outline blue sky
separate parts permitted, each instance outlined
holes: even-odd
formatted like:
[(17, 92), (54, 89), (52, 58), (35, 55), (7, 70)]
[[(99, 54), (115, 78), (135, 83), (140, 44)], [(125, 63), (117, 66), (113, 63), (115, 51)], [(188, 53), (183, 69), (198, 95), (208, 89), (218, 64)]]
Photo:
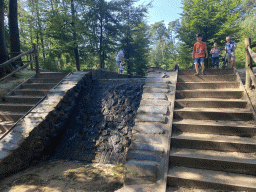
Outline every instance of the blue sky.
[[(165, 23), (168, 23), (177, 19), (181, 16), (178, 14), (183, 12), (182, 11), (181, 6), (182, 8), (181, 0), (153, 0), (152, 4), (152, 8), (149, 8), (149, 12), (148, 19), (147, 19), (149, 23), (150, 24), (164, 20)], [(140, 0), (140, 4), (141, 3), (145, 4), (150, 2), (150, 0)]]

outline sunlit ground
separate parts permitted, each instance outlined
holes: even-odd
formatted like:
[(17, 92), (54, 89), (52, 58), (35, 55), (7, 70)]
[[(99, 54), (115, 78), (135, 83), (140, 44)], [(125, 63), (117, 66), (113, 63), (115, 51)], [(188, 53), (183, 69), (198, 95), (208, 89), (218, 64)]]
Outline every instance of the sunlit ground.
[(30, 168), (4, 179), (0, 181), (0, 191), (3, 192), (64, 192), (109, 192), (114, 191), (122, 187), (123, 183), (123, 166), (119, 165), (113, 166), (114, 165), (92, 164), (88, 164), (76, 162), (56, 161), (46, 162)]

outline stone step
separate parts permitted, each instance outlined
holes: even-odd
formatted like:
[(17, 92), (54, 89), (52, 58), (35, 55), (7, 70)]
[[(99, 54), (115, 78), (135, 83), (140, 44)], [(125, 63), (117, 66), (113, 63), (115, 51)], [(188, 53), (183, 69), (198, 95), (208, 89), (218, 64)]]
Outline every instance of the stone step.
[[(234, 69), (205, 69), (206, 76), (207, 75), (221, 75), (234, 74)], [(195, 73), (195, 69), (186, 69), (182, 70), (179, 70), (178, 72), (178, 76), (183, 75), (194, 75)], [(201, 75), (201, 71), (200, 69), (200, 73)]]
[(236, 121), (229, 121), (225, 120), (221, 121), (211, 120), (205, 120), (199, 121), (201, 120), (186, 119), (182, 119), (184, 120), (174, 120), (172, 126), (173, 132), (180, 132), (199, 133), (203, 133), (207, 134), (211, 133), (221, 135), (245, 136), (247, 136), (252, 137), (256, 135), (256, 125), (244, 122)]
[(143, 114), (147, 113), (154, 114), (161, 114), (166, 115), (168, 111), (168, 107), (166, 106), (140, 106), (137, 111), (137, 114), (141, 114), (139, 113)]
[(243, 174), (229, 173), (218, 171), (200, 169), (181, 167), (171, 167), (169, 170), (168, 176), (167, 177), (167, 181), (169, 186), (178, 186), (195, 188), (210, 189), (222, 190), (229, 191), (246, 191), (255, 192), (256, 190), (256, 178), (253, 176)]
[(55, 84), (59, 83), (62, 79), (63, 78), (31, 78), (26, 82), (29, 83), (55, 83)]
[(56, 87), (56, 83), (23, 83), (20, 88), (21, 89), (40, 89), (38, 90), (43, 89), (52, 89), (55, 85)]
[(186, 83), (179, 82), (178, 84), (177, 82), (176, 89), (179, 90), (186, 90), (203, 89), (224, 89), (229, 88), (227, 89), (233, 88), (233, 89), (241, 87), (239, 82), (195, 82), (184, 82)]
[(170, 93), (168, 92), (171, 90), (162, 88), (148, 87), (144, 87), (143, 89), (143, 93)]
[(35, 104), (40, 101), (43, 97), (44, 96), (5, 96), (4, 99), (5, 102), (8, 103), (24, 103)]
[(38, 90), (28, 89), (16, 89), (18, 90), (14, 90), (12, 93), (12, 95), (25, 95), (23, 96), (27, 95), (28, 97), (28, 95), (35, 96), (43, 96), (47, 94), (49, 90), (45, 89)]
[(142, 87), (145, 88), (157, 88), (168, 89), (169, 87), (169, 85), (165, 83), (147, 83)]
[(181, 148), (173, 148), (171, 149), (169, 162), (170, 166), (181, 166), (194, 168), (214, 170), (218, 171), (222, 171), (236, 173), (252, 175), (256, 175), (256, 157), (255, 153), (251, 153), (229, 152), (222, 152), (211, 150), (200, 150)]
[(0, 136), (1, 138), (1, 134), (5, 133), (7, 131), (13, 126), (15, 122), (13, 121), (0, 121)]
[(0, 111), (9, 112), (27, 112), (35, 105), (30, 104), (26, 104), (14, 103), (16, 104), (12, 103), (0, 103)]
[(138, 114), (137, 116), (136, 114), (135, 122), (153, 122), (166, 123), (167, 120), (166, 116), (155, 114)]
[(231, 108), (183, 108), (181, 109), (174, 109), (174, 119), (185, 119), (204, 120), (224, 120), (243, 121), (249, 121), (254, 120), (254, 118), (253, 114), (249, 109)]
[(0, 121), (13, 121), (15, 122), (25, 115), (25, 113), (17, 112), (16, 113), (12, 112), (0, 112)]
[(181, 148), (199, 149), (206, 150), (226, 151), (233, 152), (254, 153), (256, 152), (256, 140), (253, 138), (245, 137), (233, 136), (221, 135), (213, 134), (209, 134), (187, 133), (189, 132), (183, 133), (175, 133), (175, 131), (172, 135), (171, 142), (172, 147)]
[(166, 191), (167, 192), (175, 192), (173, 191), (178, 192), (193, 192), (191, 191), (196, 192), (226, 192), (224, 191), (217, 190), (211, 189), (204, 189), (198, 188), (192, 187), (194, 188), (188, 188), (175, 186), (171, 187), (172, 186), (167, 186)]
[(176, 99), (194, 98), (215, 98), (232, 99), (241, 99), (244, 97), (244, 93), (242, 90), (232, 89), (217, 90), (213, 89), (210, 89), (206, 90), (177, 90), (175, 95)]
[(145, 99), (146, 100), (141, 100), (140, 105), (141, 106), (170, 106), (170, 101), (164, 100), (159, 100)]
[(244, 108), (248, 107), (247, 101), (238, 99), (225, 99), (207, 98), (189, 98), (187, 99), (176, 99), (175, 102), (175, 108), (186, 108), (184, 107), (191, 108)]
[(63, 78), (68, 75), (68, 73), (54, 72), (42, 72), (40, 73), (35, 75), (36, 78)]
[(197, 76), (193, 75), (179, 75), (177, 78), (177, 82), (216, 82), (231, 81), (235, 81), (237, 80), (237, 76), (235, 75), (208, 75), (202, 76), (202, 75)]
[(96, 80), (100, 83), (107, 83), (105, 84), (114, 83), (145, 83), (145, 78), (121, 78), (123, 79), (119, 78), (121, 79), (98, 79)]

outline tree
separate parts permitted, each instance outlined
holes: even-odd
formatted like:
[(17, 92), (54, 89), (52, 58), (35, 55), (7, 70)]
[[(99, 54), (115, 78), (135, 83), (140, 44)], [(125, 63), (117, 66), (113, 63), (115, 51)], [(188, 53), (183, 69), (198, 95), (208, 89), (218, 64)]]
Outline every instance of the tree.
[(5, 34), (4, 17), (4, 0), (0, 0), (0, 64), (8, 60), (8, 56), (6, 46), (5, 38)]
[(237, 38), (234, 34), (239, 31), (239, 29), (236, 21), (239, 17), (239, 13), (238, 9), (240, 5), (240, 0), (209, 0), (205, 1), (201, 0), (183, 0), (183, 11), (181, 19), (181, 26), (178, 31), (178, 36), (181, 41), (192, 50), (193, 45), (195, 42), (195, 34), (201, 32), (203, 35), (203, 40), (208, 46), (216, 42), (223, 46), (225, 42), (225, 38), (227, 35), (231, 35), (233, 39)]
[(119, 35), (120, 41), (124, 48), (126, 52), (125, 55), (126, 60), (127, 72), (129, 74), (131, 74), (133, 66), (136, 64), (134, 62), (133, 64), (133, 59), (134, 55), (132, 54), (133, 44), (134, 44), (132, 35), (133, 36), (137, 21), (144, 18), (147, 12), (147, 7), (150, 5), (141, 5), (137, 7), (134, 5), (137, 0), (124, 0), (121, 6), (122, 10), (122, 11), (119, 17), (120, 17), (120, 21), (118, 22), (122, 23), (122, 26), (120, 30), (121, 33)]
[(149, 31), (150, 27), (141, 19), (140, 18), (137, 22), (133, 31), (132, 38), (133, 38), (131, 46), (130, 59), (131, 59), (130, 63), (131, 67), (131, 71), (132, 71), (137, 75), (145, 76), (146, 75), (149, 63), (150, 49), (149, 50), (150, 40), (150, 36)]
[(174, 67), (174, 59), (176, 55), (174, 47), (175, 37), (175, 32), (178, 25), (178, 21), (177, 20), (173, 22), (168, 23), (168, 29), (163, 21), (157, 22), (152, 25), (151, 30), (151, 40), (153, 43), (153, 47), (152, 54), (154, 55), (152, 58), (155, 65), (155, 66), (159, 66), (167, 70), (168, 70)]
[[(18, 22), (18, 18), (17, 13), (18, 15), (17, 4), (17, 0), (9, 0), (9, 8), (8, 21), (9, 25), (10, 41), (10, 46), (11, 56), (14, 57), (20, 54), (20, 46), (19, 31)], [(21, 59), (17, 60), (20, 61), (21, 61)]]
[(74, 44), (73, 47), (76, 63), (77, 72), (78, 71), (80, 71), (79, 57), (77, 41), (77, 34), (76, 30), (75, 21), (76, 20), (75, 15), (74, 0), (71, 0), (71, 10), (72, 16), (71, 20), (72, 32)]
[(107, 55), (112, 52), (114, 51), (114, 45), (116, 45), (116, 38), (118, 31), (119, 26), (116, 14), (119, 10), (118, 3), (111, 1), (100, 0), (96, 0), (94, 1), (88, 1), (87, 5), (89, 10), (84, 16), (86, 25), (88, 28), (88, 36), (90, 36), (89, 40), (92, 47), (92, 50), (98, 54), (100, 68), (104, 68), (105, 66), (105, 60), (107, 59)]

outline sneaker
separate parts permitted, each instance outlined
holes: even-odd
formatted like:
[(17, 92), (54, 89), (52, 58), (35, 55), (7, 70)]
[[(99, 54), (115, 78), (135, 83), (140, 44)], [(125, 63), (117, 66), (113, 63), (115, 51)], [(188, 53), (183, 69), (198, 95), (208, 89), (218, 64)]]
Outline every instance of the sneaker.
[(195, 73), (195, 76), (198, 76), (199, 74), (200, 73)]
[(203, 70), (202, 75), (206, 75), (204, 71)]

